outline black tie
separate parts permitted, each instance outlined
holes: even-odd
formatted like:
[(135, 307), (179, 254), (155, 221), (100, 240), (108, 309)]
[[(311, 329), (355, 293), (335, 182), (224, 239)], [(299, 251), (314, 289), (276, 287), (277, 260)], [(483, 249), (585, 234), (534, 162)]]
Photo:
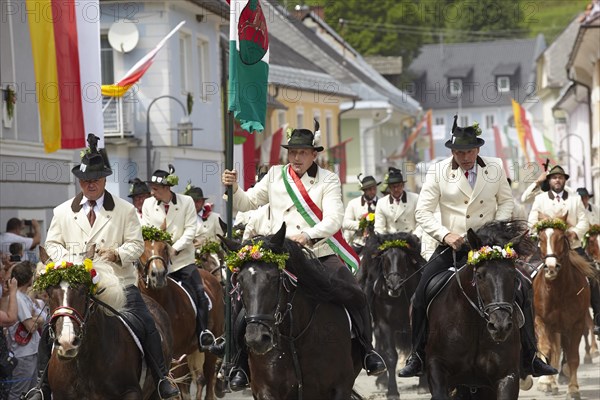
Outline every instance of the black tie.
[(87, 216), (90, 224), (90, 226), (94, 227), (93, 226), (96, 219), (96, 215), (94, 209), (96, 205), (96, 201), (92, 200), (89, 200), (88, 203), (90, 207), (90, 211), (89, 211)]

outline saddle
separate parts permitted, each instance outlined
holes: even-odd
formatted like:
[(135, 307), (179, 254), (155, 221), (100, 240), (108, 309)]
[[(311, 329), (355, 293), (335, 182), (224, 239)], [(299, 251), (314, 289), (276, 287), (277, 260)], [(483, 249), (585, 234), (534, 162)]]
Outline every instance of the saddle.
[(454, 276), (457, 271), (449, 269), (441, 272), (435, 275), (427, 282), (425, 290), (425, 295), (427, 307), (426, 308), (428, 313), (430, 305), (437, 296), (448, 283)]

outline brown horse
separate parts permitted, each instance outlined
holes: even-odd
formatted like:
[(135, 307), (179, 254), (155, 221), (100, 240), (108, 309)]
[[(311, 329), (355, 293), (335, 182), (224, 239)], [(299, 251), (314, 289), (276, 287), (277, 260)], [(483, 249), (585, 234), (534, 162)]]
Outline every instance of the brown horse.
[[(595, 276), (595, 272), (590, 264), (569, 247), (569, 240), (564, 230), (556, 226), (542, 229), (538, 232), (540, 249), (544, 260), (544, 266), (543, 273), (538, 273), (533, 281), (534, 291), (534, 302), (536, 331), (538, 336), (538, 348), (541, 353), (550, 357), (552, 367), (558, 368), (562, 349), (565, 355), (569, 379), (568, 394), (569, 398), (580, 399), (577, 371), (580, 359), (579, 354), (579, 344), (586, 327), (586, 314), (589, 318), (590, 291), (587, 279)], [(558, 393), (558, 388), (555, 376), (546, 376), (539, 379), (539, 390), (547, 392)]]
[[(142, 354), (125, 326), (104, 304), (120, 312), (125, 304), (125, 293), (110, 265), (97, 261), (93, 264), (101, 279), (98, 287), (97, 298), (91, 297), (89, 287), (82, 284), (70, 284), (64, 281), (47, 289), (51, 315), (50, 327), (54, 345), (48, 371), (49, 382), (54, 398), (61, 399), (103, 399), (126, 400), (159, 399), (156, 390), (157, 385), (149, 371), (142, 362)], [(144, 299), (156, 323), (157, 328), (162, 336), (163, 352), (166, 360), (170, 360), (172, 339), (168, 315), (151, 299), (145, 297)]]
[[(189, 296), (181, 286), (173, 280), (167, 277), (168, 267), (170, 259), (170, 248), (164, 241), (146, 240), (144, 252), (140, 257), (138, 265), (139, 273), (139, 286), (141, 291), (158, 302), (165, 310), (171, 318), (171, 323), (174, 339), (174, 346), (173, 353), (176, 360), (187, 358), (187, 368), (192, 376), (186, 374), (186, 368), (175, 368), (174, 373), (178, 376), (185, 375), (179, 379), (179, 386), (184, 398), (189, 397), (191, 381), (198, 385), (197, 399), (201, 399), (203, 385), (206, 389), (205, 399), (214, 400), (215, 396), (216, 370), (217, 357), (208, 352), (199, 352), (194, 307)], [(223, 292), (221, 286), (215, 277), (204, 271), (200, 271), (206, 292), (209, 297), (213, 306), (209, 314), (209, 329), (218, 336), (224, 331), (224, 313)]]
[[(468, 264), (459, 269), (428, 307), (429, 331), (426, 350), (426, 369), (432, 399), (448, 399), (453, 388), (457, 388), (460, 394), (471, 391), (474, 398), (487, 399), (517, 399), (519, 391), (520, 353), (519, 311), (515, 301), (517, 293), (517, 274), (514, 258), (491, 258), (472, 265)], [(518, 254), (524, 255), (536, 248), (525, 236), (527, 226), (515, 222), (499, 221), (487, 223), (476, 232), (469, 230), (468, 240), (472, 248), (479, 249), (484, 245), (505, 247), (510, 242)]]
[[(273, 399), (282, 400), (311, 399), (346, 400), (351, 398), (352, 388), (362, 364), (358, 347), (352, 342), (348, 316), (342, 307), (332, 302), (333, 291), (348, 284), (339, 281), (323, 265), (308, 257), (297, 243), (285, 238), (285, 224), (282, 228), (275, 236), (254, 239), (254, 243), (262, 242), (259, 254), (290, 254), (284, 268), (273, 260), (265, 261), (260, 256), (242, 261), (234, 274), (235, 287), (245, 308), (247, 327), (245, 333), (245, 341), (249, 349), (249, 363), (251, 375), (251, 388), (255, 399), (262, 400)], [(232, 251), (238, 251), (243, 247), (238, 243), (225, 239), (224, 244)]]

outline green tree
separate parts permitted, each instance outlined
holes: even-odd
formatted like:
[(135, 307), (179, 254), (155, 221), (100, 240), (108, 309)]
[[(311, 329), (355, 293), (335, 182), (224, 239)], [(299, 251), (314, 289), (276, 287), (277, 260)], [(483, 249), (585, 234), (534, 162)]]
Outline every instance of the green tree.
[(537, 3), (527, 3), (517, 0), (459, 0), (457, 1), (447, 1), (441, 13), (444, 19), (446, 31), (446, 41), (459, 42), (465, 42), (477, 40), (493, 40), (497, 39), (526, 37), (529, 31), (529, 24), (534, 17), (534, 8)]
[[(408, 65), (416, 56), (422, 44), (432, 40), (431, 29), (433, 19), (432, 14), (427, 11), (431, 6), (431, 0), (413, 0), (409, 1), (389, 0), (307, 0), (299, 3), (306, 5), (318, 5), (323, 7), (325, 12), (325, 21), (335, 30), (355, 49), (363, 55), (402, 56), (404, 65)], [(291, 2), (279, 1), (292, 7)]]

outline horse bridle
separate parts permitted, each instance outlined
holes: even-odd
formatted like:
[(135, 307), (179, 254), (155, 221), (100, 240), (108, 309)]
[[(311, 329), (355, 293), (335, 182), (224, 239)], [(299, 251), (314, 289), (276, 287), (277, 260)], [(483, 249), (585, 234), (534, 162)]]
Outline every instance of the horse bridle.
[(148, 267), (152, 261), (157, 260), (161, 261), (165, 267), (166, 268), (168, 268), (168, 263), (165, 258), (160, 255), (151, 255), (146, 262), (147, 263), (143, 263), (140, 258), (139, 260), (138, 258), (138, 262), (142, 267), (143, 265), (142, 272), (142, 279), (145, 283), (147, 287), (149, 284), (149, 277), (147, 272), (148, 268)]
[[(405, 285), (409, 282), (411, 278), (420, 273), (422, 269), (421, 268), (414, 272), (404, 279), (401, 280), (400, 286), (398, 290), (401, 292), (405, 291)], [(391, 272), (387, 274), (383, 273), (383, 278), (388, 289), (391, 285), (390, 278), (394, 276), (400, 276), (402, 279), (402, 274), (398, 272)], [(382, 266), (382, 272), (383, 270), (383, 265), (384, 261), (382, 256), (378, 263)], [(377, 278), (373, 285), (375, 287), (380, 278)], [(411, 257), (410, 261), (413, 261)], [(388, 249), (384, 251), (391, 250)]]
[(470, 298), (464, 290), (460, 277), (460, 272), (466, 265), (466, 264), (459, 268), (456, 268), (456, 252), (453, 250), (453, 259), (455, 270), (455, 274), (458, 285), (462, 293), (469, 303), (486, 322), (490, 322), (490, 315), (494, 312), (500, 310), (506, 310), (511, 318), (513, 314), (514, 306), (513, 306), (516, 296), (516, 289), (515, 292), (515, 297), (512, 302), (492, 302), (484, 305), (475, 276), (476, 270), (474, 267), (473, 272), (474, 276), (472, 282), (475, 287), (477, 296), (477, 304)]
[(81, 341), (84, 335), (87, 321), (91, 313), (91, 308), (92, 304), (90, 301), (90, 297), (89, 293), (86, 297), (84, 308), (85, 312), (83, 316), (74, 308), (67, 306), (61, 306), (56, 308), (52, 314), (49, 324), (49, 334), (52, 340), (56, 339), (55, 325), (58, 318), (63, 317), (69, 318), (79, 326), (79, 332), (75, 337)]

